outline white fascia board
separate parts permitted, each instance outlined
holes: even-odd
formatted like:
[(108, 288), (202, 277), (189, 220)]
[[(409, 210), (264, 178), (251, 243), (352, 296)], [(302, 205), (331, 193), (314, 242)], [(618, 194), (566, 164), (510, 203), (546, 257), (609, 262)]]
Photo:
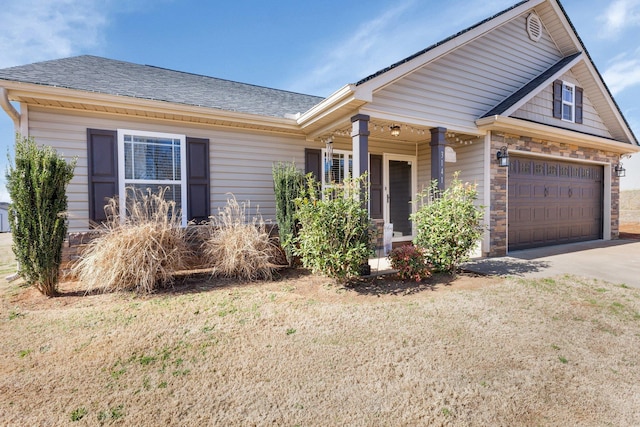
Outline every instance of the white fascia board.
[(434, 47), (423, 54), (405, 63), (401, 64), (366, 82), (359, 86), (372, 93), (382, 89), (392, 83), (410, 73), (422, 67), (436, 59), (480, 37), (486, 33), (506, 23), (519, 16), (523, 13), (549, 0), (530, 0), (513, 9), (498, 16), (438, 46)]
[(8, 90), (12, 99), (18, 99), (25, 97), (82, 104), (96, 106), (126, 109), (143, 109), (148, 112), (180, 115), (249, 124), (260, 126), (276, 126), (292, 131), (301, 131), (295, 119), (274, 117), (230, 111), (208, 107), (180, 104), (159, 100), (151, 100), (132, 97), (91, 92), (72, 89), (17, 82), (7, 82), (5, 85)]
[(584, 60), (584, 53), (581, 52), (579, 55), (570, 62), (539, 85), (535, 90), (531, 91), (524, 97), (508, 109), (504, 111), (501, 115), (504, 116), (509, 116), (515, 112), (529, 101), (539, 93), (552, 82), (554, 81), (567, 72), (580, 61)]
[(319, 103), (303, 114), (297, 119), (297, 123), (303, 127), (306, 127), (337, 110), (354, 100), (358, 100), (360, 103), (371, 102), (371, 97), (366, 97), (363, 99), (359, 99), (357, 95), (363, 95), (362, 92), (356, 94), (355, 85), (351, 84), (347, 84)]
[(542, 124), (514, 118), (496, 115), (479, 119), (475, 122), (479, 129), (487, 131), (495, 131), (522, 136), (529, 136), (544, 139), (555, 142), (570, 144), (609, 151), (620, 154), (630, 154), (640, 152), (640, 147), (635, 145), (566, 129), (558, 128)]

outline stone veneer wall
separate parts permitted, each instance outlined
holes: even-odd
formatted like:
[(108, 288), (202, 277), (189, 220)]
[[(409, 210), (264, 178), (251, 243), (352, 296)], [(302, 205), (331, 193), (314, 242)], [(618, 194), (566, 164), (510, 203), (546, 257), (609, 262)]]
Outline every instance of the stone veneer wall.
[[(560, 143), (534, 138), (496, 132), (492, 132), (491, 139), (490, 183), (489, 188), (491, 192), (491, 217), (489, 223), (491, 234), (489, 256), (504, 256), (507, 252), (507, 229), (508, 223), (507, 214), (508, 168), (500, 168), (495, 160), (495, 154), (502, 146), (507, 146), (510, 153), (516, 152), (541, 154), (554, 157), (560, 160), (577, 161), (586, 160), (614, 164), (618, 163), (619, 157), (616, 153), (589, 148), (581, 147), (575, 144)], [(611, 169), (611, 239), (617, 239), (619, 235), (619, 179)]]

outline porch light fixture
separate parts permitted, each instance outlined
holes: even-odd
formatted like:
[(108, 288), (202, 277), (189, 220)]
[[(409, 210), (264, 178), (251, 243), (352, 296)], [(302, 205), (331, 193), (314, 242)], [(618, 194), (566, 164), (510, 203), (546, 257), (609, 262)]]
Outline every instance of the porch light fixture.
[(506, 146), (503, 146), (496, 154), (499, 166), (502, 167), (508, 167), (509, 165), (509, 157)]
[(396, 137), (400, 135), (401, 127), (397, 125), (393, 124), (395, 125), (390, 126), (390, 131), (392, 136)]
[(622, 167), (622, 165), (623, 164), (619, 163), (615, 165), (614, 170), (615, 172), (617, 177), (625, 177), (626, 175), (626, 169)]

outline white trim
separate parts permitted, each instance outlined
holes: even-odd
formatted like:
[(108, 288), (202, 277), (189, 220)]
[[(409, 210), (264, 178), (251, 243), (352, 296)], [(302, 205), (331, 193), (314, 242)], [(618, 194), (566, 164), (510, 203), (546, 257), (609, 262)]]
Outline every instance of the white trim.
[(125, 168), (124, 164), (125, 160), (124, 138), (125, 134), (130, 135), (175, 139), (180, 140), (180, 172), (181, 200), (182, 226), (186, 228), (187, 222), (187, 184), (186, 145), (186, 136), (181, 134), (175, 134), (145, 131), (124, 129), (117, 129), (118, 147), (118, 180), (119, 202), (120, 217), (124, 219), (126, 215), (126, 193), (125, 189), (127, 184), (145, 183), (149, 180), (125, 179)]
[[(566, 122), (575, 123), (576, 94), (576, 85), (572, 83), (563, 80), (561, 87), (561, 101), (562, 105), (561, 110), (561, 120)], [(571, 108), (571, 118), (567, 120), (564, 116), (564, 111), (565, 105)], [(566, 101), (564, 96), (565, 94), (565, 88), (571, 90), (572, 97), (572, 101)]]
[[(411, 212), (416, 213), (418, 204), (414, 203), (417, 192), (417, 156), (395, 154), (391, 153), (383, 153), (383, 198), (384, 204), (383, 217), (386, 224), (390, 223), (390, 216), (389, 193), (390, 189), (389, 180), (389, 161), (405, 161), (411, 164)], [(393, 237), (392, 242), (408, 241), (413, 240), (416, 234), (416, 228), (414, 223), (412, 221), (412, 232), (411, 236)]]
[(27, 103), (21, 101), (20, 106), (21, 115), (20, 113), (20, 124), (19, 131), (23, 137), (29, 137), (29, 107)]
[[(326, 148), (322, 148), (321, 151), (322, 158), (321, 171), (321, 176), (322, 192), (324, 193), (325, 189), (332, 187), (329, 183), (325, 182), (326, 171), (325, 166), (326, 168)], [(353, 169), (353, 152), (348, 150), (333, 149), (333, 154), (341, 154), (347, 156), (344, 158), (348, 161), (350, 156), (352, 164)], [(353, 176), (346, 169), (344, 172), (344, 178)]]

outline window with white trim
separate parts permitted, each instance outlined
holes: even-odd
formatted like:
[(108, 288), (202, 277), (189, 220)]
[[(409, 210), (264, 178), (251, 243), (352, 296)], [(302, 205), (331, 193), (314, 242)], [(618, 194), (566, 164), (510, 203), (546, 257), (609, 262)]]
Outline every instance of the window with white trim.
[(126, 216), (126, 193), (125, 188), (131, 187), (145, 191), (149, 187), (153, 193), (158, 192), (158, 187), (168, 188), (165, 194), (165, 199), (176, 201), (176, 207), (182, 209), (182, 222), (185, 227), (187, 222), (186, 185), (186, 139), (185, 135), (118, 129), (118, 136), (119, 201), (121, 217)]
[(575, 114), (575, 85), (562, 81), (562, 120), (574, 122)]
[(345, 178), (353, 176), (353, 159), (352, 152), (340, 150), (333, 150), (332, 158), (328, 159), (327, 152), (324, 148), (322, 151), (322, 156), (324, 160), (322, 163), (322, 186), (323, 190), (344, 182)]

